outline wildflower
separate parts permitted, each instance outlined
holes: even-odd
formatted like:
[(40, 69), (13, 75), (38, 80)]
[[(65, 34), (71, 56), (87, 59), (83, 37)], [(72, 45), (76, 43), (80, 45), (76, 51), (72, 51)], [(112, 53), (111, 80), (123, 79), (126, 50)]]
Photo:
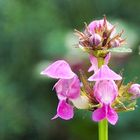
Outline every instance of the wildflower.
[(106, 20), (106, 17), (104, 17), (104, 19), (92, 21), (90, 24), (85, 26), (85, 28), (84, 32), (81, 32), (77, 30), (75, 30), (76, 35), (79, 37), (79, 45), (78, 45), (82, 50), (87, 52), (90, 53), (90, 52), (94, 53), (95, 56), (97, 52), (96, 51), (101, 49), (105, 56), (107, 54), (110, 48), (118, 47), (119, 46), (125, 43), (125, 39), (122, 39), (121, 36), (123, 33), (123, 31), (120, 33), (116, 35), (115, 36), (116, 31), (115, 26), (110, 23)]
[(124, 85), (122, 77), (109, 68), (108, 65), (111, 55), (111, 50), (122, 50), (119, 52), (125, 52), (126, 49), (119, 48), (115, 48), (121, 46), (126, 40), (121, 38), (123, 31), (115, 35), (116, 31), (116, 26), (113, 25), (106, 20), (105, 16), (104, 19), (92, 21), (89, 25), (85, 25), (84, 33), (75, 29), (76, 34), (79, 38), (79, 42), (78, 45), (81, 49), (89, 54), (89, 58), (91, 65), (87, 72), (95, 71), (93, 75), (89, 77), (87, 77), (84, 71), (80, 70), (80, 81), (76, 74), (72, 70), (67, 62), (63, 60), (59, 60), (55, 62), (45, 69), (41, 74), (58, 80), (54, 87), (57, 96), (59, 101), (57, 108), (57, 113), (52, 119), (59, 117), (65, 120), (68, 120), (74, 117), (74, 108), (80, 109), (84, 109), (92, 111), (92, 119), (97, 122), (102, 121), (100, 120), (107, 119), (112, 125), (116, 124), (118, 117), (118, 112), (125, 111), (131, 111), (135, 109), (136, 105), (136, 98), (140, 97), (140, 84), (134, 84), (131, 82), (126, 85)]
[(122, 77), (111, 70), (107, 65), (104, 65), (90, 77), (89, 78), (88, 80), (91, 81), (96, 81), (95, 85), (94, 86), (94, 96), (99, 103), (100, 103), (101, 107), (101, 108), (96, 109), (93, 113), (92, 117), (94, 121), (100, 121), (106, 118), (111, 124), (115, 124), (117, 121), (118, 120), (118, 116), (114, 109), (111, 106), (111, 105), (116, 98), (118, 94), (118, 88), (114, 81), (112, 80), (121, 80), (122, 78)]
[(70, 101), (75, 99), (79, 97), (80, 95), (80, 82), (76, 74), (72, 72), (72, 71), (69, 65), (66, 61), (62, 60), (58, 60), (52, 64), (42, 72), (41, 73), (41, 74), (46, 75), (53, 78), (58, 79), (60, 80), (54, 85), (55, 90), (56, 90), (59, 101), (59, 103), (57, 109), (57, 113), (53, 119), (59, 117), (63, 119), (68, 120), (72, 118), (73, 118), (74, 110), (73, 112), (73, 107), (70, 103)]
[(111, 106), (111, 105), (116, 98), (118, 94), (117, 86), (116, 85), (114, 81), (106, 80), (102, 80), (104, 81), (100, 81), (96, 82), (95, 86), (94, 87), (94, 95), (98, 102), (99, 102), (101, 106), (102, 107), (97, 109), (93, 112), (92, 117), (92, 119), (95, 121), (100, 121), (106, 118), (110, 123), (114, 125), (117, 121), (118, 120), (118, 116), (114, 109)]

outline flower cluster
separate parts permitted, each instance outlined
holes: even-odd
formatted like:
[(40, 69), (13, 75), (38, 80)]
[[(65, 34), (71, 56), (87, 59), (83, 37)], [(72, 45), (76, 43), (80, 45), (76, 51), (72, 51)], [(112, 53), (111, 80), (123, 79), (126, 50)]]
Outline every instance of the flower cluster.
[(116, 28), (107, 21), (105, 16), (103, 20), (96, 20), (90, 23), (87, 27), (87, 24), (83, 33), (76, 30), (76, 34), (78, 35), (79, 39), (79, 46), (84, 51), (88, 52), (91, 65), (87, 71), (94, 73), (88, 78), (82, 70), (80, 70), (80, 78), (74, 73), (67, 62), (63, 60), (59, 60), (55, 62), (40, 73), (44, 75), (59, 80), (54, 86), (55, 91), (56, 89), (57, 96), (59, 101), (56, 115), (52, 119), (59, 117), (65, 120), (68, 120), (74, 117), (74, 108), (80, 109), (84, 109), (92, 111), (92, 119), (97, 122), (102, 121), (100, 120), (107, 119), (112, 125), (116, 124), (118, 117), (118, 112), (123, 111), (127, 111), (134, 110), (136, 105), (136, 100), (140, 95), (140, 85), (135, 83), (131, 82), (126, 85), (123, 84), (122, 76), (117, 74), (112, 70), (108, 66), (111, 56), (110, 48), (119, 47), (125, 42), (121, 37), (122, 32), (116, 35), (115, 36), (115, 32)]
[(75, 30), (76, 35), (79, 37), (79, 47), (83, 49), (83, 50), (91, 53), (92, 51), (99, 50), (104, 50), (104, 51), (110, 48), (113, 48), (118, 47), (124, 44), (125, 44), (125, 39), (122, 39), (121, 36), (122, 35), (124, 31), (122, 30), (119, 34), (115, 35), (116, 31), (115, 27), (106, 20), (106, 17), (103, 18), (105, 19), (100, 20), (96, 20), (90, 23), (88, 26), (85, 23), (85, 28), (84, 32), (81, 32), (77, 30)]

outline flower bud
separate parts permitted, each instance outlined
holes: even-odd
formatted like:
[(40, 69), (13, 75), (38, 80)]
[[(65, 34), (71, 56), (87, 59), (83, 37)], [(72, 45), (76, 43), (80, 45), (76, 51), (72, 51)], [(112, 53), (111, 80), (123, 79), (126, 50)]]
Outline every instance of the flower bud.
[(133, 97), (135, 98), (140, 97), (140, 84), (132, 84), (129, 90), (130, 93), (134, 95)]
[(111, 47), (116, 48), (114, 47), (119, 47), (120, 45), (120, 44), (119, 40), (116, 39), (110, 42)]
[(91, 45), (98, 46), (100, 44), (101, 40), (101, 36), (100, 35), (95, 33), (96, 34), (94, 34), (90, 37), (90, 41)]

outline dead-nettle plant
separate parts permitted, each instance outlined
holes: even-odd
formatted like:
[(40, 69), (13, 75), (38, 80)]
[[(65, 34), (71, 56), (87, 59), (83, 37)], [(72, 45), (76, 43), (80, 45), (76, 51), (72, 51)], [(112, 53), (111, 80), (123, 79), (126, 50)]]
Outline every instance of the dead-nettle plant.
[(127, 111), (131, 111), (135, 109), (136, 105), (136, 100), (140, 95), (140, 85), (133, 82), (129, 82), (126, 86), (123, 82), (122, 75), (117, 74), (108, 66), (111, 56), (111, 52), (131, 52), (131, 49), (127, 48), (121, 47), (121, 45), (125, 44), (125, 39), (121, 38), (123, 31), (117, 34), (116, 33), (116, 26), (114, 26), (106, 20), (106, 16), (101, 20), (97, 20), (93, 21), (88, 25), (85, 24), (85, 28), (83, 32), (75, 30), (75, 34), (79, 37), (79, 41), (78, 45), (82, 50), (88, 54), (91, 65), (87, 72), (93, 72), (93, 75), (88, 78), (82, 70), (79, 71), (80, 78), (72, 71), (69, 64), (64, 60), (59, 60), (55, 62), (42, 71), (41, 74), (59, 80), (54, 86), (59, 101), (56, 114), (52, 119), (61, 118), (65, 120), (73, 119), (74, 113), (74, 108), (79, 109), (88, 110), (92, 112), (92, 120), (99, 123), (99, 140), (108, 140), (108, 122), (114, 126), (118, 120), (118, 112)]

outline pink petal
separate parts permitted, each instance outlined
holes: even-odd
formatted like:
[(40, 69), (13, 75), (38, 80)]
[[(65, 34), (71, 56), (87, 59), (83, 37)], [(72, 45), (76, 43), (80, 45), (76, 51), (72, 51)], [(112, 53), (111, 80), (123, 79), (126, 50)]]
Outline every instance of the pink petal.
[(108, 53), (105, 58), (104, 60), (106, 65), (108, 65), (109, 61), (111, 57), (111, 53)]
[[(94, 71), (95, 73), (98, 69), (98, 62), (96, 57), (92, 55), (89, 56), (89, 57), (91, 64), (91, 66), (88, 70), (88, 72)], [(103, 62), (107, 65), (109, 62), (111, 55), (111, 53), (108, 53), (105, 58), (104, 61), (106, 62)]]
[(92, 119), (97, 122), (98, 122), (106, 118), (106, 111), (104, 106), (102, 106), (102, 107), (95, 110), (92, 114)]
[(118, 94), (118, 90), (116, 85), (114, 81), (104, 80), (102, 81), (97, 81), (94, 86), (94, 95), (97, 100), (98, 101), (102, 104), (106, 104), (107, 105), (112, 103), (115, 99)]
[(69, 65), (66, 61), (63, 60), (59, 60), (55, 62), (49, 66), (43, 71), (42, 70), (41, 74), (46, 75), (52, 78), (61, 79), (70, 79), (75, 76), (75, 73), (73, 73)]
[(58, 97), (60, 100), (68, 98), (69, 99), (75, 99), (79, 97), (80, 95), (80, 82), (77, 76), (75, 76), (71, 79), (61, 79), (56, 83), (54, 87), (55, 87)]
[(114, 109), (113, 109), (109, 106), (108, 108), (107, 119), (109, 122), (110, 123), (113, 125), (115, 125), (118, 120), (118, 115)]
[(102, 107), (95, 110), (92, 115), (92, 119), (97, 122), (98, 122), (104, 119), (107, 119), (109, 122), (110, 123), (113, 125), (115, 125), (118, 119), (118, 115), (117, 114), (114, 110), (114, 109), (111, 108), (110, 105), (103, 105)]
[(69, 120), (69, 119), (73, 118), (74, 114), (74, 111), (72, 106), (65, 102), (67, 101), (63, 100), (61, 102), (60, 100), (57, 108), (57, 116), (65, 120)]
[(121, 76), (117, 74), (113, 71), (106, 65), (103, 65), (97, 72), (90, 77), (89, 78), (88, 80), (91, 81), (108, 80), (120, 80), (123, 78)]
[[(89, 30), (91, 33), (95, 33), (95, 29), (98, 29), (103, 28), (104, 24), (104, 19), (100, 20), (95, 20), (91, 22), (88, 26)], [(111, 30), (113, 26), (114, 25), (110, 24), (107, 20), (107, 26), (108, 30)], [(111, 34), (111, 38), (112, 38), (116, 31), (114, 30)]]
[(88, 70), (88, 72), (94, 71), (95, 73), (98, 69), (98, 62), (96, 57), (92, 55), (89, 56), (89, 57), (91, 64), (91, 66)]

